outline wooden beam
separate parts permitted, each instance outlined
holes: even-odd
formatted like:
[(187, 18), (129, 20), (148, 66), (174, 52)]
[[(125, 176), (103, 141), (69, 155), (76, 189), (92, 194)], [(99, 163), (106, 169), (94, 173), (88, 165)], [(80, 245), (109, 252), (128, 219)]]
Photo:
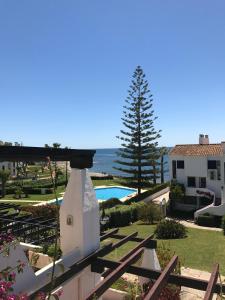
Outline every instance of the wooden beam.
[(96, 151), (94, 150), (87, 150), (69, 149), (55, 148), (51, 147), (47, 148), (43, 147), (35, 147), (13, 146), (0, 146), (0, 161), (46, 161), (47, 157), (49, 157), (51, 161), (70, 161), (71, 168), (76, 168), (80, 169), (87, 168), (91, 168), (93, 165), (93, 157)]
[[(175, 274), (170, 274), (168, 279), (168, 283), (177, 285), (179, 286), (183, 286), (200, 290), (205, 291), (206, 291), (208, 285), (208, 281), (191, 277)], [(133, 266), (129, 266), (126, 272), (135, 275), (148, 278), (153, 280), (157, 280), (161, 274), (161, 271), (134, 266), (132, 265)], [(103, 258), (97, 258), (94, 264), (93, 268), (93, 272), (98, 272), (96, 267), (96, 269), (95, 270), (95, 265), (102, 269), (103, 268), (115, 269), (116, 268), (120, 265), (120, 262), (117, 262)], [(215, 286), (215, 293), (220, 293), (221, 291), (225, 294), (225, 284), (221, 285), (217, 283)]]
[[(145, 239), (134, 248), (131, 250), (126, 254), (119, 260), (120, 263), (123, 262), (129, 258), (132, 254), (136, 253), (136, 251), (144, 247), (145, 247), (146, 243), (147, 245), (148, 243), (154, 236), (154, 234), (151, 235)], [(106, 277), (107, 276), (114, 270), (111, 269), (109, 269), (105, 271), (101, 274), (102, 277)]]
[(134, 232), (130, 234), (131, 235), (126, 236), (122, 239), (116, 243), (112, 245), (112, 248), (113, 250), (119, 247), (129, 241), (134, 237), (137, 236), (138, 232)]
[(211, 274), (208, 284), (206, 292), (204, 298), (204, 300), (210, 300), (212, 299), (215, 288), (215, 286), (217, 282), (219, 274), (219, 264), (215, 264), (215, 265)]
[(53, 287), (51, 282), (47, 283), (46, 285), (35, 291), (34, 291), (30, 294), (29, 295), (31, 300), (34, 300), (40, 292), (48, 293), (50, 288), (54, 289), (61, 285), (75, 276), (81, 271), (88, 266), (99, 256), (103, 256), (107, 254), (111, 251), (112, 247), (112, 243), (111, 243), (97, 250), (88, 256), (72, 265), (69, 270), (68, 270), (60, 276), (56, 278), (55, 278)]
[(130, 265), (134, 263), (139, 259), (145, 249), (141, 248), (132, 255), (126, 260), (123, 262), (110, 274), (96, 286), (93, 290), (85, 299), (88, 300), (92, 300), (95, 298), (93, 297), (99, 298), (115, 281), (119, 278), (120, 278), (123, 273), (126, 272), (126, 271), (129, 266)]
[(100, 241), (102, 241), (108, 238), (109, 237), (111, 237), (111, 235), (118, 232), (119, 228), (115, 228), (117, 229), (114, 229), (105, 233), (100, 237)]
[(167, 285), (169, 275), (175, 268), (178, 261), (178, 256), (173, 256), (173, 257), (163, 271), (152, 287), (149, 291), (144, 298), (144, 300), (157, 300), (159, 297), (163, 288)]

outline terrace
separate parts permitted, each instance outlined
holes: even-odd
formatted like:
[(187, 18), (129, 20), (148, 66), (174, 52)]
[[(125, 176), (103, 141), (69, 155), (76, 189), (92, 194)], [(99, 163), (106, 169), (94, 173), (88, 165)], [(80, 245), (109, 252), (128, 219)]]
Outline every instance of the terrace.
[[(4, 256), (1, 252), (0, 267), (1, 271), (8, 265), (14, 264), (17, 259), (26, 262), (24, 272), (16, 275), (15, 293), (26, 292), (31, 299), (35, 299), (40, 291), (47, 293), (51, 291), (55, 298), (58, 290), (62, 289), (63, 293), (59, 299), (89, 299), (115, 299), (109, 289), (115, 281), (121, 277), (125, 272), (139, 276), (141, 282), (151, 281), (150, 289), (143, 295), (143, 299), (159, 299), (162, 292), (168, 283), (197, 289), (205, 291), (204, 299), (212, 299), (214, 293), (225, 292), (225, 286), (218, 283), (219, 269), (218, 263), (214, 267), (209, 281), (186, 277), (173, 273), (178, 262), (178, 257), (174, 256), (164, 270), (160, 270), (156, 250), (157, 244), (152, 234), (144, 239), (137, 237), (138, 231), (127, 235), (118, 234), (118, 228), (107, 232), (100, 233), (98, 201), (96, 199), (87, 169), (91, 167), (95, 151), (83, 150), (24, 147), (12, 147), (2, 146), (0, 150), (0, 157), (2, 161), (42, 161), (49, 157), (51, 161), (70, 161), (71, 174), (60, 210), (60, 245), (63, 255), (55, 264), (50, 264), (36, 272), (29, 266), (21, 245), (11, 246), (9, 256)], [(16, 237), (25, 237), (23, 241), (37, 246), (41, 242), (40, 237), (43, 231), (49, 233), (44, 237), (48, 240), (54, 239), (58, 232), (56, 220), (45, 221), (29, 216), (25, 216), (18, 219), (19, 206), (9, 204), (0, 206), (1, 233), (11, 230)], [(104, 257), (129, 241), (139, 242), (138, 244), (118, 261), (112, 261)], [(105, 241), (108, 237), (119, 241), (102, 246), (100, 242)], [(6, 217), (5, 210), (13, 208), (16, 212)], [(55, 280), (51, 281), (51, 276), (53, 268)], [(137, 266), (136, 261), (140, 261)]]

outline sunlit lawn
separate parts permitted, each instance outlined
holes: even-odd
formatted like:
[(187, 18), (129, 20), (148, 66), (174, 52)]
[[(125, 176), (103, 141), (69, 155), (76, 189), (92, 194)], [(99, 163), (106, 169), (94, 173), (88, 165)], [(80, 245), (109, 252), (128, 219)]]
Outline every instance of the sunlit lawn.
[[(221, 273), (225, 275), (225, 237), (222, 232), (211, 231), (207, 230), (188, 228), (188, 234), (187, 238), (183, 239), (171, 240), (158, 240), (158, 244), (165, 243), (179, 256), (182, 266), (198, 269), (202, 270), (211, 271), (214, 263), (217, 262), (220, 264), (220, 269)], [(143, 225), (137, 223), (120, 229), (120, 233), (127, 235), (135, 231), (139, 231), (139, 236), (144, 238), (154, 232), (155, 226), (153, 225)], [(114, 251), (114, 252), (107, 256), (107, 258), (117, 260), (126, 253), (137, 244), (133, 242), (129, 242)]]

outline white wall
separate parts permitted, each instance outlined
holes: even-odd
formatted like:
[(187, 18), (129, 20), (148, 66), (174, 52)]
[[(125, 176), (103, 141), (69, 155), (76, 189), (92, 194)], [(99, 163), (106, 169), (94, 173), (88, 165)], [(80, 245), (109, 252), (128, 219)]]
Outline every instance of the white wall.
[[(225, 181), (224, 176), (224, 166), (225, 156), (180, 156), (178, 155), (169, 157), (170, 175), (171, 180), (173, 179), (172, 174), (172, 160), (184, 160), (184, 169), (176, 169), (176, 180), (180, 183), (184, 184), (186, 188), (187, 195), (196, 195), (196, 189), (199, 189), (198, 182), (198, 178), (201, 177), (206, 177), (206, 188), (207, 188), (215, 192), (217, 198), (221, 198), (221, 186), (224, 186)], [(210, 160), (221, 160), (221, 180), (210, 180), (208, 173), (208, 168), (207, 161)], [(187, 177), (197, 177), (196, 184), (196, 188), (190, 188), (187, 187)]]

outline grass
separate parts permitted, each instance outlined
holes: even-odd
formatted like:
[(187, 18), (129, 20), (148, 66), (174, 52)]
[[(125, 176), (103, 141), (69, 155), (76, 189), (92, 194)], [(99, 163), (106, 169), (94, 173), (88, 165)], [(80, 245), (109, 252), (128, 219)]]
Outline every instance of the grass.
[[(173, 251), (179, 256), (182, 266), (203, 270), (211, 272), (214, 263), (218, 262), (220, 265), (220, 272), (225, 276), (225, 237), (222, 232), (211, 231), (207, 230), (200, 229), (188, 228), (188, 234), (187, 238), (183, 239), (171, 240), (158, 240), (158, 243), (165, 243)], [(145, 225), (136, 223), (126, 227), (120, 228), (120, 233), (127, 235), (135, 231), (139, 231), (139, 236), (143, 238), (149, 235), (154, 232), (155, 225)], [(137, 244), (133, 242), (129, 242), (114, 251), (106, 257), (110, 259), (117, 260), (121, 257)], [(108, 243), (111, 240), (107, 240)]]
[(116, 179), (112, 179), (106, 180), (102, 179), (104, 180), (92, 180), (92, 182), (94, 186), (94, 187), (101, 186), (114, 186), (116, 185), (121, 186), (122, 184), (118, 181)]
[[(44, 194), (46, 195), (37, 194), (30, 194), (28, 198), (23, 198), (19, 200), (18, 201), (18, 202), (23, 201), (30, 201), (28, 200), (37, 201), (46, 201), (50, 200), (55, 199), (55, 194), (53, 193), (49, 194)], [(57, 196), (60, 197), (62, 196), (59, 194), (65, 191), (65, 186), (59, 186), (57, 189)], [(14, 199), (14, 195), (13, 194), (9, 194), (0, 200), (16, 200), (18, 199)]]

